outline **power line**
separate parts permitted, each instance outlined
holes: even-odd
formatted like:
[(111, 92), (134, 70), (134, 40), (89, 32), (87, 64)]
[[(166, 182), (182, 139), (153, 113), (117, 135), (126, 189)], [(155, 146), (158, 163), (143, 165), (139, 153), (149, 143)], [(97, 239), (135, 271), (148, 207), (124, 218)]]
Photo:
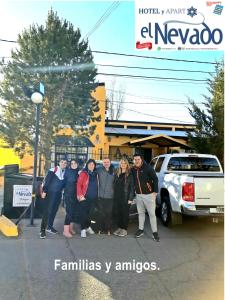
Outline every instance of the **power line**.
[(120, 4), (119, 1), (114, 1), (107, 9), (103, 14), (92, 28), (93, 29), (90, 29), (88, 33), (85, 35), (84, 39), (90, 37), (98, 28), (110, 15)]
[[(149, 80), (145, 79), (142, 79), (141, 83), (137, 82), (140, 81), (134, 78), (126, 78), (126, 82), (128, 81), (132, 81), (131, 85), (136, 85), (138, 89), (140, 89), (139, 86), (142, 85), (148, 85), (148, 87), (151, 86), (154, 88), (155, 88), (155, 81), (161, 83), (165, 84), (166, 85), (165, 88), (169, 85), (171, 87), (178, 87), (182, 86), (179, 84), (183, 83), (181, 84), (185, 87), (189, 86), (192, 87), (194, 86), (192, 85), (197, 86), (201, 86), (201, 87), (206, 85), (206, 83), (191, 82), (178, 82), (178, 84), (176, 84), (176, 81), (169, 81), (157, 79), (153, 79)], [(109, 84), (111, 83), (111, 78), (109, 77), (110, 79), (108, 79), (105, 77), (106, 78), (99, 80), (102, 82), (103, 79), (105, 83)]]
[[(121, 74), (109, 73), (97, 72), (97, 75), (111, 76), (118, 77), (122, 77), (139, 79), (158, 80), (183, 82), (194, 83), (203, 83), (207, 82), (207, 78), (206, 80), (200, 79), (185, 78), (169, 77), (151, 76), (136, 75), (128, 74)], [(53, 71), (55, 67), (56, 72), (59, 67), (60, 71), (61, 72), (62, 72), (61, 68), (58, 66), (52, 67)], [(69, 69), (73, 68), (73, 66), (69, 66)], [(45, 69), (42, 67), (40, 68), (36, 68), (39, 69)], [(8, 65), (6, 64), (1, 64), (4, 65)], [(65, 66), (62, 67), (65, 68)], [(48, 69), (47, 71), (49, 71)]]
[(122, 68), (134, 69), (149, 70), (166, 71), (183, 72), (199, 73), (203, 73), (207, 74), (212, 73), (216, 73), (214, 72), (210, 72), (198, 70), (194, 70), (180, 69), (162, 68), (145, 67), (135, 66), (120, 65), (102, 64), (94, 64), (97, 66), (109, 67)]
[[(140, 114), (152, 117), (155, 117), (161, 119), (169, 120), (172, 121), (181, 122), (183, 121), (175, 119), (159, 116), (154, 115), (145, 113), (139, 111), (126, 108), (126, 110)], [(66, 95), (69, 97), (73, 99), (79, 99), (83, 100), (84, 99), (83, 97), (75, 96), (74, 97), (74, 93), (72, 97), (70, 95)], [(106, 100), (98, 100), (101, 102), (106, 102)], [(189, 122), (185, 122), (188, 124), (190, 123), (190, 125), (192, 125), (194, 124)], [(119, 102), (118, 100), (117, 102)]]
[[(146, 105), (154, 105), (167, 104), (171, 105), (170, 104), (180, 105), (191, 104), (188, 102), (150, 102), (142, 102), (128, 101), (124, 101), (123, 104), (129, 104)], [(63, 95), (72, 99), (78, 99), (83, 100), (87, 99), (81, 96), (74, 96), (74, 94), (69, 94), (71, 93), (67, 92)], [(98, 100), (98, 102), (103, 102), (107, 103), (109, 101), (105, 100)], [(121, 103), (121, 101), (114, 100), (113, 102), (116, 103)], [(204, 103), (195, 102), (195, 103), (200, 105)]]
[(112, 52), (102, 51), (92, 50), (93, 53), (105, 54), (114, 55), (130, 57), (144, 58), (151, 59), (163, 60), (174, 61), (185, 62), (190, 63), (194, 63), (211, 64), (215, 65), (218, 63), (214, 62), (201, 61), (189, 60), (180, 59), (164, 58), (152, 56), (149, 56), (137, 55), (121, 53)]
[[(114, 55), (130, 57), (144, 58), (151, 59), (161, 60), (176, 61), (180, 62), (193, 63), (208, 64), (217, 65), (217, 63), (216, 62), (202, 61), (190, 60), (180, 59), (164, 58), (152, 56), (148, 56), (138, 55), (129, 54), (113, 52), (103, 51), (91, 50), (91, 52), (101, 54), (105, 54)], [(3, 39), (0, 38), (0, 41), (5, 42), (17, 43), (19, 42), (15, 41)]]
[[(185, 101), (187, 100), (172, 98), (158, 97), (152, 96), (140, 95), (124, 92), (124, 94), (130, 96), (142, 99), (157, 100), (157, 99), (159, 100), (168, 101), (164, 103), (162, 102), (159, 103), (161, 104), (169, 104), (176, 103), (185, 104), (189, 104), (189, 102)], [(106, 91), (110, 91), (118, 93), (119, 93), (122, 91), (110, 89), (106, 89)], [(196, 102), (195, 100), (195, 103), (201, 105), (205, 103), (206, 102)]]
[[(147, 67), (135, 66), (121, 65), (105, 64), (97, 63), (94, 65), (98, 66), (107, 67), (122, 68), (133, 69), (148, 70), (165, 71), (182, 72), (196, 73), (211, 74), (216, 72), (197, 70), (180, 69), (164, 68), (159, 68)], [(0, 58), (4, 59), (10, 59), (13, 57), (6, 57), (2, 56)]]
[[(129, 101), (125, 101), (121, 103), (123, 104), (128, 104), (145, 105), (157, 105), (164, 104), (169, 105), (167, 104), (172, 105), (170, 104), (175, 105), (182, 105), (182, 106), (186, 104), (189, 104), (189, 102), (184, 102), (180, 103), (176, 102), (151, 102), (153, 103), (141, 102)], [(99, 102), (103, 102), (107, 103), (107, 100), (98, 100)], [(113, 103), (120, 103), (122, 102), (120, 101), (114, 100)], [(201, 105), (203, 103), (198, 103), (194, 102), (197, 104)], [(76, 98), (75, 96), (74, 100)]]
[(13, 40), (1, 39), (0, 37), (0, 42), (5, 42), (14, 43), (18, 43), (18, 42)]
[[(139, 111), (126, 108), (126, 110), (140, 114), (147, 116), (155, 117), (161, 119), (169, 120), (171, 121), (182, 122), (181, 120), (173, 119), (160, 116), (153, 115), (145, 113)], [(193, 123), (187, 122), (185, 123), (187, 124), (194, 125)]]
[(85, 37), (87, 36), (88, 37), (94, 33), (97, 29), (109, 16), (120, 4), (119, 1), (114, 1), (110, 6), (100, 18), (93, 27), (88, 33)]
[[(150, 99), (150, 100), (154, 99), (165, 100), (178, 101), (182, 102), (184, 100), (180, 99), (169, 98), (157, 97), (153, 96), (139, 95), (125, 92), (123, 92), (127, 95), (132, 96), (143, 99)], [(111, 91), (119, 93), (120, 92), (122, 91), (111, 89), (106, 89), (107, 91)]]
[(141, 79), (155, 79), (166, 80), (181, 81), (198, 82), (207, 82), (207, 80), (202, 80), (186, 78), (169, 77), (165, 77), (145, 76), (138, 75), (122, 74), (113, 74), (107, 73), (97, 72), (97, 75), (113, 76), (120, 77), (140, 78)]
[[(170, 120), (171, 121), (181, 122), (183, 121), (175, 119), (159, 116), (154, 115), (145, 113), (135, 110), (130, 109), (126, 107), (126, 110), (140, 114), (148, 116), (153, 117), (160, 119)], [(74, 96), (74, 94), (70, 95), (66, 93), (65, 96), (69, 97), (73, 99), (79, 99), (83, 100), (85, 99), (84, 97)], [(135, 104), (171, 104), (169, 103), (142, 103), (128, 102), (124, 102), (124, 104), (132, 103)], [(97, 100), (100, 102), (108, 102), (105, 100)], [(193, 123), (187, 122), (185, 123), (192, 125), (193, 125)], [(121, 101), (114, 101), (116, 103)], [(173, 103), (176, 104), (178, 103)], [(182, 105), (184, 104), (183, 102)]]

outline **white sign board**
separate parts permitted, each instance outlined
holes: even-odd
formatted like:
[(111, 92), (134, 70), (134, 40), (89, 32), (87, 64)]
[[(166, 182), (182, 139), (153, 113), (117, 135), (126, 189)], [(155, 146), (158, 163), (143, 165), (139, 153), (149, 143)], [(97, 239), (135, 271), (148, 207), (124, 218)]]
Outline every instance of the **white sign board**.
[(32, 198), (32, 185), (13, 185), (13, 207), (27, 207), (31, 204)]
[(150, 0), (135, 0), (135, 22), (136, 48), (137, 50), (146, 49), (151, 51), (160, 50), (223, 50), (223, 32), (224, 6), (222, 1), (214, 1), (200, 0), (196, 1), (190, 0), (172, 0), (168, 1)]

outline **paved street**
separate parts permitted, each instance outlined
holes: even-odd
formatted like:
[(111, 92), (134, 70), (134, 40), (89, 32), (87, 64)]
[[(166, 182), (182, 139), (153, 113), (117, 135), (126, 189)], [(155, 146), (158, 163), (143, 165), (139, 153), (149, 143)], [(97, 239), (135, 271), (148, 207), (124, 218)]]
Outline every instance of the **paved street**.
[[(92, 235), (82, 240), (78, 234), (72, 239), (68, 240), (61, 235), (50, 236), (45, 240), (39, 240), (39, 226), (40, 220), (35, 220), (36, 227), (27, 227), (28, 219), (22, 222), (20, 228), (21, 233), (19, 238), (6, 238), (0, 234), (0, 264), (1, 268), (0, 279), (0, 300), (25, 299), (23, 300), (38, 299), (48, 300), (57, 299), (138, 299), (144, 300), (151, 299), (168, 300), (172, 299), (209, 300), (223, 299), (223, 223), (216, 224), (204, 219), (187, 219), (182, 226), (177, 226), (172, 229), (164, 228), (159, 221), (160, 244), (155, 242), (150, 238), (148, 223), (145, 236), (135, 240), (133, 236), (137, 226), (137, 220), (133, 219), (129, 228), (129, 235), (125, 238)], [(83, 262), (101, 262), (101, 270), (86, 270), (84, 265), (81, 271), (70, 271), (54, 270), (54, 262), (57, 258), (67, 262), (83, 260)], [(140, 263), (155, 262), (160, 270), (152, 271), (145, 271), (138, 273), (134, 266), (133, 270), (121, 271), (114, 270), (117, 262), (134, 262)], [(64, 212), (61, 207), (56, 222), (56, 228), (62, 232)], [(110, 271), (106, 273), (105, 261), (113, 263)]]

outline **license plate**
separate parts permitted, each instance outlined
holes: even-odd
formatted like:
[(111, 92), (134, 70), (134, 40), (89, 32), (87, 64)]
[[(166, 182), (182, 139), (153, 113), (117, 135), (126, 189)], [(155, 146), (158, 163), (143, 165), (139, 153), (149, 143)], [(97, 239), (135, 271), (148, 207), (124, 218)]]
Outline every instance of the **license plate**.
[(210, 213), (224, 213), (224, 207), (217, 207), (215, 208), (210, 208)]

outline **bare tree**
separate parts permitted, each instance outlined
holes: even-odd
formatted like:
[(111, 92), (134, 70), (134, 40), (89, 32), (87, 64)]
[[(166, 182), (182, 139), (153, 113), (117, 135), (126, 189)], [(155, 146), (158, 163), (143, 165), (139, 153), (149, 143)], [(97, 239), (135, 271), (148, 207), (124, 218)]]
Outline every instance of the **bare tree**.
[(107, 107), (109, 114), (109, 118), (112, 120), (118, 120), (121, 116), (124, 110), (125, 90), (125, 86), (122, 84), (117, 85), (115, 78), (111, 83), (110, 87), (108, 91), (107, 100)]

